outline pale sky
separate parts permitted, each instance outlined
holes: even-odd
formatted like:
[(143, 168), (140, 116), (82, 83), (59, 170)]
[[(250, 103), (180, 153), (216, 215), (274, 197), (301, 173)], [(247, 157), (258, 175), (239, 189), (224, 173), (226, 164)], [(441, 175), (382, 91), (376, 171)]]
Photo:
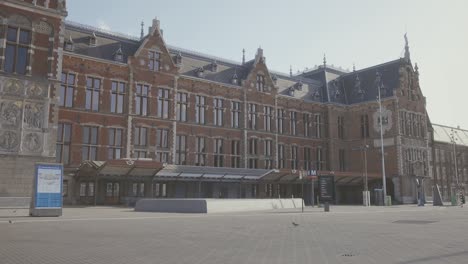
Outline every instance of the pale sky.
[(179, 0), (68, 0), (69, 20), (136, 36), (140, 36), (140, 22), (145, 21), (145, 34), (152, 19), (156, 17), (160, 20), (166, 42), (171, 45), (241, 62), (242, 48), (246, 49), (247, 60), (252, 59), (258, 47), (263, 47), (268, 69), (288, 73), (291, 64), (295, 73), (322, 63), (325, 52), (328, 64), (351, 69), (354, 62), (358, 69), (386, 62), (403, 56), (404, 46), (404, 32), (408, 33), (412, 63), (418, 62), (422, 92), (427, 100), (427, 107), (431, 122), (468, 129), (468, 118), (464, 114), (468, 112), (468, 86), (466, 80), (459, 78), (464, 76), (468, 61), (468, 0), (437, 1), (433, 0), (397, 0), (387, 1), (365, 0), (342, 1), (334, 0), (271, 0), (267, 1), (241, 0), (230, 1), (210, 0), (183, 1)]

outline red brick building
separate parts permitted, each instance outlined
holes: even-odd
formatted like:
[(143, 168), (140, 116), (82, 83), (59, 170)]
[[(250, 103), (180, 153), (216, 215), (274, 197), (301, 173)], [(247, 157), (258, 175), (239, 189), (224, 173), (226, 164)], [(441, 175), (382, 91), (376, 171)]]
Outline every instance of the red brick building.
[[(299, 177), (300, 170), (316, 170), (319, 175), (335, 175), (336, 203), (361, 203), (364, 178), (362, 147), (366, 146), (370, 190), (382, 187), (382, 177), (379, 105), (376, 99), (380, 91), (382, 99), (382, 120), (387, 192), (396, 202), (411, 203), (416, 201), (416, 187), (414, 176), (410, 172), (415, 160), (420, 161), (431, 178), (432, 144), (430, 134), (431, 129), (418, 79), (418, 68), (411, 63), (408, 41), (404, 57), (371, 67), (350, 72), (327, 65), (325, 59), (322, 66), (297, 75), (269, 71), (265, 53), (259, 48), (254, 58), (239, 63), (171, 46), (165, 43), (159, 21), (154, 19), (147, 35), (136, 38), (58, 19), (54, 32), (61, 42), (54, 44), (59, 55), (50, 59), (62, 78), (43, 73), (43, 77), (60, 84), (52, 88), (50, 94), (50, 109), (58, 109), (57, 121), (51, 113), (50, 120), (57, 123), (56, 160), (66, 166), (64, 193), (66, 203), (105, 204), (131, 204), (141, 197), (287, 197), (303, 195), (308, 204), (311, 200), (311, 182), (305, 181), (304, 195)], [(14, 5), (43, 10), (41, 1), (2, 1), (0, 5)], [(9, 18), (20, 9), (6, 12), (2, 35), (9, 26)], [(10, 77), (2, 65), (0, 74)], [(54, 1), (42, 1), (52, 7)], [(5, 56), (0, 48), (0, 59)], [(29, 12), (26, 17), (35, 17)]]

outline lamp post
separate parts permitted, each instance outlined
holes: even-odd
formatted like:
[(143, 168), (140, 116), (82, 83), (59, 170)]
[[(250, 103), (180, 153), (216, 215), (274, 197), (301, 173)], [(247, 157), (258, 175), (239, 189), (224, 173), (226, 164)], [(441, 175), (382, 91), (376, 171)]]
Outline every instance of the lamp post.
[(453, 127), (451, 130), (450, 137), (452, 145), (453, 150), (453, 154), (455, 169), (456, 190), (457, 205), (458, 203), (459, 205), (460, 194), (461, 190), (460, 185), (458, 174), (457, 153), (456, 155), (456, 143), (457, 137), (456, 139), (455, 134), (457, 134), (457, 131), (453, 130)]
[(382, 171), (383, 191), (384, 206), (385, 205), (387, 205), (386, 196), (387, 196), (386, 187), (386, 182), (385, 163), (383, 139), (383, 124), (382, 112), (381, 91), (382, 87), (381, 82), (381, 75), (378, 71), (376, 75), (376, 77), (378, 94), (379, 112), (380, 133), (381, 149), (381, 153)]
[(364, 167), (363, 171), (364, 185), (364, 195), (363, 193), (364, 206), (370, 206), (370, 197), (368, 189), (368, 184), (367, 165), (367, 150), (369, 149), (369, 145), (365, 144), (365, 145), (354, 148), (351, 150), (357, 150), (361, 151), (361, 158), (363, 158)]
[(304, 195), (303, 180), (303, 176), (304, 172), (301, 168), (299, 171), (299, 178), (301, 181), (301, 202), (302, 214), (304, 211)]

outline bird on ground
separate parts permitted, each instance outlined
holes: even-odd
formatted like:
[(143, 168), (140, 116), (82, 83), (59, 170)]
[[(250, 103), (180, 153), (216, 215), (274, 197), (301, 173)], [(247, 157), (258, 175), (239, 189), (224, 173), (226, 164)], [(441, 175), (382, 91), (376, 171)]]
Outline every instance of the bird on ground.
[(11, 224), (14, 222), (11, 220), (7, 221)]
[(300, 225), (294, 222), (292, 222), (292, 224), (295, 228), (296, 227)]

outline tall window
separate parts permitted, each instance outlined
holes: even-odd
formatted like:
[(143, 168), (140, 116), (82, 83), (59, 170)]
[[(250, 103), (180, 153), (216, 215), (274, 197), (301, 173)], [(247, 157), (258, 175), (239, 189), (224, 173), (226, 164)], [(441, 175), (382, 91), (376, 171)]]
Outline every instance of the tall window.
[(316, 151), (316, 164), (317, 162), (316, 169), (318, 170), (322, 170), (323, 168), (323, 159), (322, 154), (323, 156), (322, 148), (317, 148)]
[(176, 117), (177, 121), (186, 122), (187, 120), (187, 107), (188, 103), (187, 99), (188, 97), (187, 93), (183, 93), (179, 92), (176, 95), (176, 103), (177, 101), (176, 110)]
[(196, 137), (196, 150), (195, 165), (198, 166), (205, 166), (206, 164), (206, 145), (205, 147), (206, 138), (204, 137)]
[(224, 165), (224, 158), (223, 153), (224, 155), (223, 143), (223, 139), (214, 139), (214, 167), (223, 167)]
[(344, 139), (344, 117), (342, 116), (338, 116), (338, 138), (340, 139)]
[(297, 133), (296, 129), (297, 127), (297, 112), (290, 112), (290, 131), (291, 135), (296, 135)]
[(285, 155), (284, 146), (283, 144), (279, 144), (278, 147), (278, 168), (280, 169), (285, 168)]
[(155, 71), (159, 71), (160, 67), (160, 53), (153, 51), (149, 51), (148, 55), (149, 57), (149, 65), (148, 65), (150, 70)]
[(264, 75), (258, 74), (256, 78), (257, 81), (256, 84), (257, 91), (265, 91), (265, 77)]
[(70, 160), (70, 156), (71, 134), (71, 124), (62, 123), (58, 123), (57, 137), (56, 148), (56, 162), (58, 163), (62, 163), (66, 165), (69, 164)]
[(62, 106), (69, 107), (73, 107), (74, 90), (75, 84), (75, 79), (76, 75), (75, 74), (67, 73), (62, 73), (61, 80), (61, 84), (59, 94), (59, 105)]
[(158, 108), (157, 117), (161, 118), (166, 119), (169, 117), (169, 89), (159, 88), (158, 93)]
[(101, 80), (97, 78), (89, 77), (87, 77), (86, 92), (86, 96), (85, 109), (95, 111), (99, 111), (99, 101), (101, 85)]
[(304, 113), (303, 116), (304, 135), (306, 137), (310, 137), (310, 126), (311, 120), (309, 119), (311, 119), (309, 114)]
[(321, 115), (319, 114), (315, 114), (314, 116), (315, 126), (315, 130), (316, 138), (321, 138), (322, 136), (322, 122)]
[(310, 170), (311, 168), (311, 161), (312, 163), (311, 156), (311, 148), (307, 147), (304, 147), (303, 152), (304, 150), (304, 169), (306, 170)]
[(147, 144), (147, 140), (148, 132), (147, 128), (143, 127), (135, 127), (134, 138), (134, 142), (135, 148), (137, 148), (134, 152), (136, 158), (146, 158), (147, 156), (147, 149), (146, 151)]
[(240, 126), (240, 115), (241, 111), (240, 106), (240, 102), (232, 101), (231, 104), (231, 127), (235, 128), (239, 128)]
[(157, 129), (156, 134), (156, 157), (157, 161), (162, 162), (168, 162), (169, 158), (169, 151), (168, 146), (169, 148), (168, 139), (168, 135), (169, 131), (166, 129)]
[(231, 167), (236, 168), (240, 168), (240, 162), (241, 158), (240, 149), (240, 141), (238, 140), (235, 140), (231, 141)]
[(135, 114), (138, 115), (147, 116), (148, 105), (149, 87), (148, 85), (137, 84), (136, 86), (135, 105)]
[(294, 145), (292, 146), (291, 147), (291, 169), (296, 170), (297, 170), (298, 166), (298, 160), (297, 162), (298, 156), (298, 147)]
[(214, 125), (219, 126), (223, 126), (223, 99), (216, 98), (215, 97), (213, 101), (214, 105), (214, 110), (213, 108), (214, 117), (213, 119)]
[(204, 96), (197, 95), (195, 99), (196, 99), (195, 105), (196, 103), (195, 110), (195, 118), (196, 123), (201, 124), (205, 124), (205, 120), (206, 102), (206, 97)]
[(361, 137), (364, 138), (368, 138), (369, 136), (369, 121), (368, 116), (366, 113), (365, 115), (361, 115)]
[(184, 135), (177, 135), (176, 138), (176, 164), (181, 165), (185, 165), (186, 163), (186, 153), (187, 155), (186, 148), (186, 141), (187, 137)]
[(272, 129), (271, 122), (272, 124), (273, 114), (273, 108), (268, 106), (264, 106), (264, 129), (267, 131), (271, 131)]
[(97, 156), (98, 142), (98, 127), (86, 126), (85, 125), (82, 129), (82, 160), (96, 160)]
[(258, 157), (256, 157), (258, 154), (258, 139), (256, 138), (253, 138), (249, 139), (249, 152), (250, 156), (249, 161), (249, 168), (258, 168)]
[(284, 132), (284, 126), (285, 110), (283, 109), (279, 109), (277, 110), (278, 112), (277, 116), (278, 120), (278, 125), (277, 130), (279, 134), (283, 134)]
[(125, 83), (122, 82), (112, 81), (111, 92), (111, 109), (110, 109), (112, 113), (123, 113), (123, 104), (125, 93)]
[(265, 140), (264, 143), (264, 147), (265, 165), (265, 169), (272, 169), (273, 167), (273, 156), (272, 145), (272, 140)]
[(28, 52), (31, 39), (31, 31), (23, 29), (12, 27), (8, 27), (7, 32), (6, 46), (5, 55), (5, 63), (4, 68), (5, 72), (12, 73), (20, 74), (24, 75), (27, 71), (28, 59), (29, 55)]
[(109, 130), (108, 128), (108, 159), (110, 160), (117, 159), (121, 159), (122, 157), (123, 148), (122, 141), (123, 129), (114, 128), (110, 128)]
[(339, 165), (340, 171), (344, 171), (346, 170), (345, 155), (345, 150), (343, 149), (339, 149)]
[(248, 120), (249, 128), (252, 129), (256, 129), (257, 127), (256, 123), (257, 119), (257, 106), (258, 105), (249, 103), (248, 106)]

